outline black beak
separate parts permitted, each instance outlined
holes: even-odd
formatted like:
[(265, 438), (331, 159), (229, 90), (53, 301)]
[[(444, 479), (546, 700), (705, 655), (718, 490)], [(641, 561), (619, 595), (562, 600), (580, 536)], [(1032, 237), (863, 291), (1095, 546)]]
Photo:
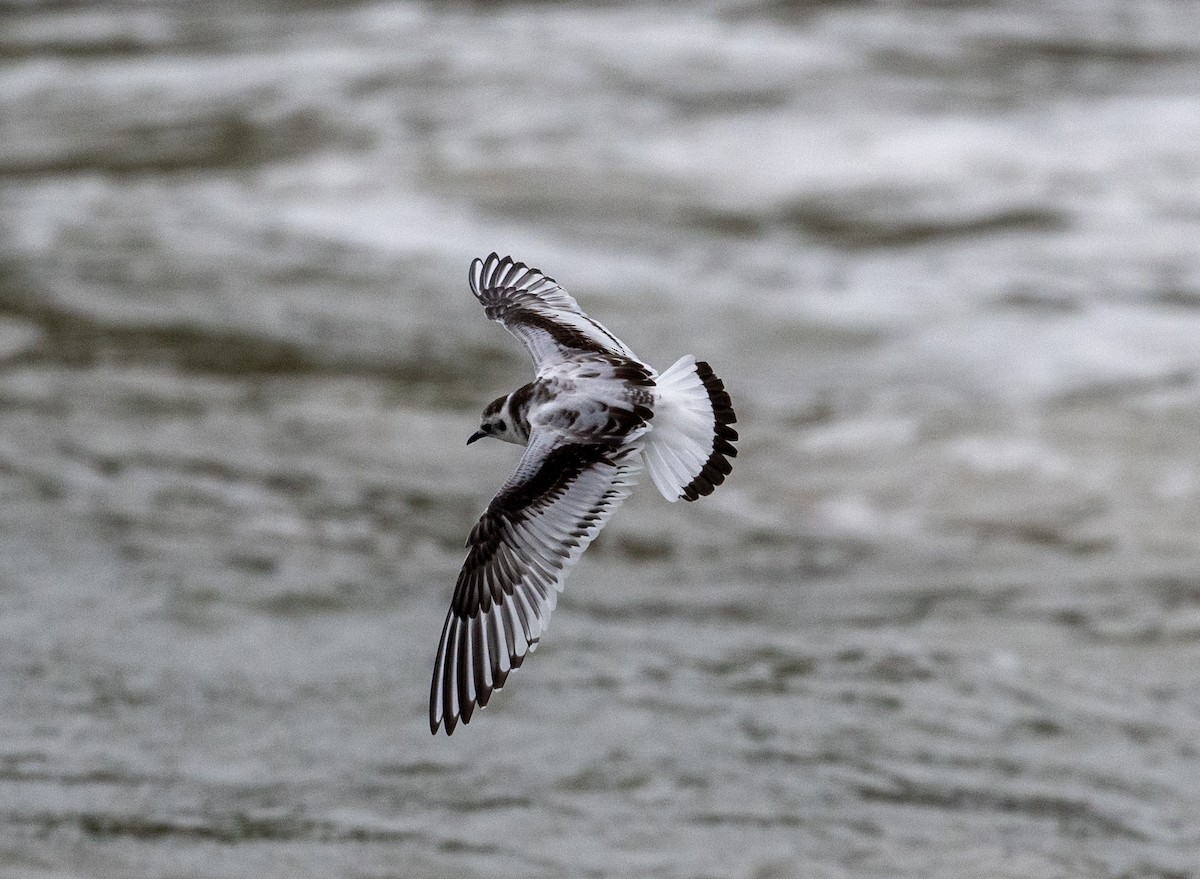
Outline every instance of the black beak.
[(474, 442), (488, 435), (484, 430), (477, 430), (467, 441), (467, 446)]

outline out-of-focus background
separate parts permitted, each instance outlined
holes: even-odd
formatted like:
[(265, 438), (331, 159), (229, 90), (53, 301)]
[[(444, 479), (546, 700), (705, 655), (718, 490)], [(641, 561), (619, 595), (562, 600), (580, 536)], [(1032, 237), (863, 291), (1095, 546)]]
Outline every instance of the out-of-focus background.
[[(1070, 0), (955, 3), (731, 0), (685, 3), (9, 2), (0, 11), (0, 869), (4, 877), (823, 877), (1184, 879), (1200, 862), (1200, 16), (1192, 2)], [(702, 503), (668, 506), (644, 485), (576, 569), (542, 648), (468, 728), (432, 739), (425, 716), (431, 661), (468, 530), (519, 454), (504, 444), (463, 445), (485, 403), (530, 377), (524, 351), (483, 315), (465, 285), (468, 261), (495, 249), (544, 268), (653, 365), (692, 352), (710, 361), (734, 394), (743, 440), (732, 479)]]

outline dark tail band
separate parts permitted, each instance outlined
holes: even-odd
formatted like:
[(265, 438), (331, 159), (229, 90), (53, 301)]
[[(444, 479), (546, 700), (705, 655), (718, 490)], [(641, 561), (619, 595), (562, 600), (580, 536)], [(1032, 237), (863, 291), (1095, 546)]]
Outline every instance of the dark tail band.
[(738, 439), (738, 432), (731, 426), (736, 420), (731, 401), (722, 381), (716, 376), (707, 362), (697, 361), (695, 365), (696, 374), (702, 381), (712, 406), (715, 421), (712, 453), (699, 473), (682, 491), (682, 497), (688, 501), (694, 501), (713, 492), (716, 486), (722, 484), (732, 468), (729, 458), (737, 457), (737, 449), (731, 444)]

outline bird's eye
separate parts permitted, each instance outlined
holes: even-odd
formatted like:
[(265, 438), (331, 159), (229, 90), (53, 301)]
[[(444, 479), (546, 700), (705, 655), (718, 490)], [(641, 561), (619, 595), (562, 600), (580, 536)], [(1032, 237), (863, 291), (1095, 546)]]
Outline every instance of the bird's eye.
[(506, 430), (505, 421), (502, 419), (495, 423), (497, 429), (502, 432)]

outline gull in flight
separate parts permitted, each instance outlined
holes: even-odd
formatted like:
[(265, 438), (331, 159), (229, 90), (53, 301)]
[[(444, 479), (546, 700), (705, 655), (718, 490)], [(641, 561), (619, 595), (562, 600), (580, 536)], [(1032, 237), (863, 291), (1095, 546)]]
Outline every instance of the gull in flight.
[(503, 485), (469, 535), (467, 558), (459, 574), (436, 654), (430, 700), (430, 728), (435, 735), (441, 725), (449, 736), (460, 720), (466, 724), (539, 643), (569, 571), (633, 487), (644, 462), (657, 489), (668, 501), (695, 500), (712, 492), (730, 472), (736, 420), (728, 393), (708, 364), (687, 355), (659, 374), (599, 323), (589, 318), (557, 283), (537, 269), (494, 253), (471, 264), (468, 283), (490, 319), (499, 322), (525, 345), (534, 361), (536, 379), (487, 405), (469, 444), (487, 436), (525, 447), (514, 475)]

